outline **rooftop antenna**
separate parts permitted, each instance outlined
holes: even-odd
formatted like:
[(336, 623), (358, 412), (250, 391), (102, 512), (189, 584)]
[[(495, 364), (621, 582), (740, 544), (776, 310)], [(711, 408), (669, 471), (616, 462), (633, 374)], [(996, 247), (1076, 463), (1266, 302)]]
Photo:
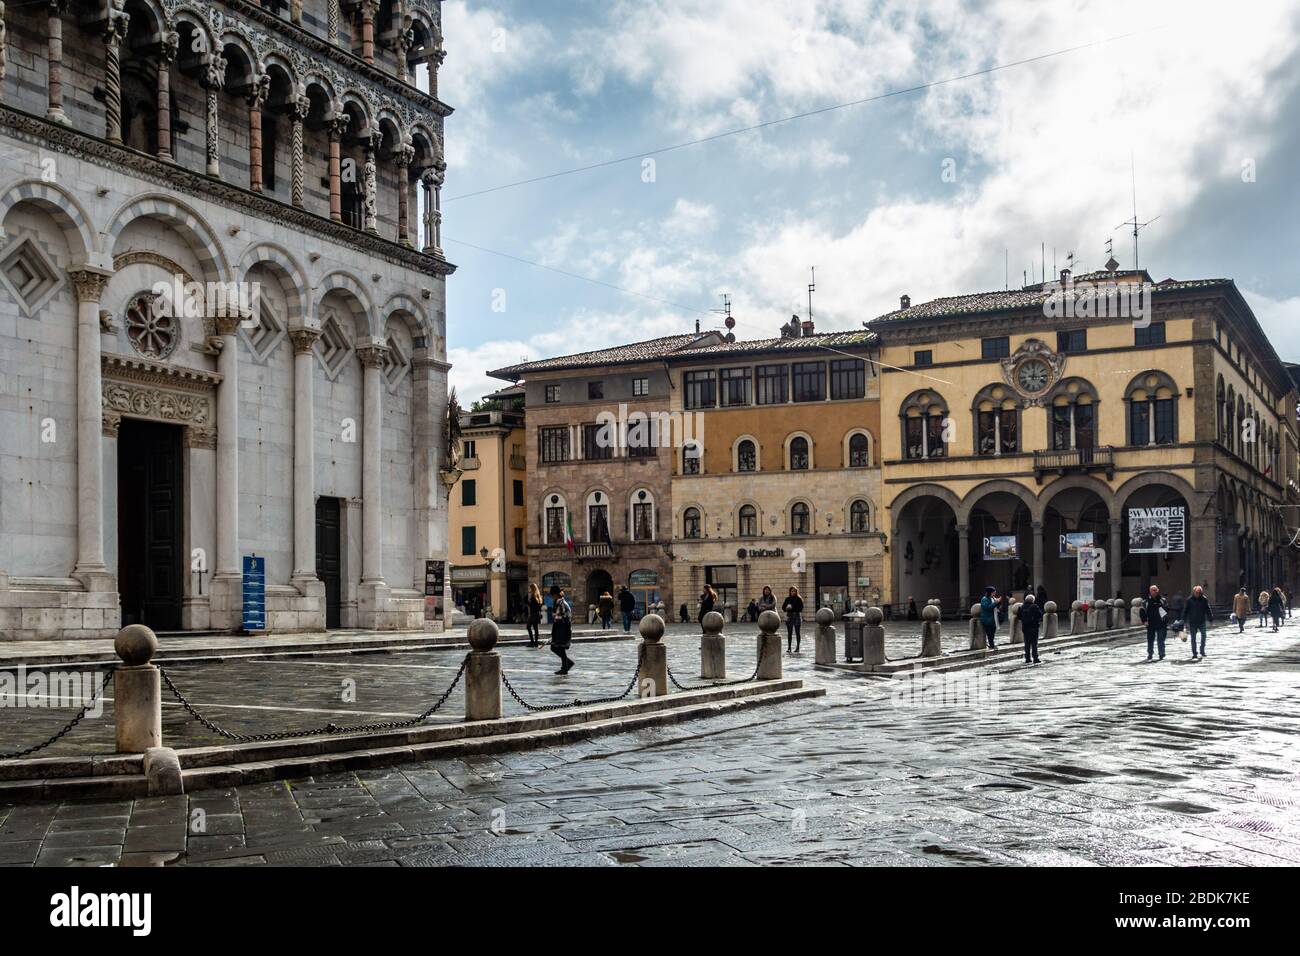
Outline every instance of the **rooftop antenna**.
[(731, 330), (735, 328), (735, 321), (731, 314), (731, 304), (729, 294), (723, 292), (721, 296), (723, 300), (723, 308), (710, 310), (713, 314), (721, 314), (725, 316), (724, 324), (728, 331), (726, 335), (727, 341), (734, 341), (734, 334)]
[(1105, 264), (1106, 271), (1113, 272), (1118, 269), (1119, 265), (1113, 254), (1113, 239), (1109, 237), (1106, 241), (1107, 260)]
[(1009, 247), (1004, 247), (1004, 290), (1009, 290)]
[(813, 306), (812, 302), (814, 293), (816, 289), (815, 278), (815, 267), (811, 267), (811, 280), (808, 286), (808, 318), (809, 322), (813, 322)]
[(1124, 222), (1115, 228), (1126, 226), (1132, 229), (1134, 257), (1134, 273), (1140, 271), (1139, 254), (1139, 232), (1146, 227), (1158, 220), (1161, 216), (1156, 216), (1151, 220), (1141, 223), (1138, 218), (1136, 193), (1135, 162), (1131, 152), (1132, 207), (1133, 214), (1131, 219)]

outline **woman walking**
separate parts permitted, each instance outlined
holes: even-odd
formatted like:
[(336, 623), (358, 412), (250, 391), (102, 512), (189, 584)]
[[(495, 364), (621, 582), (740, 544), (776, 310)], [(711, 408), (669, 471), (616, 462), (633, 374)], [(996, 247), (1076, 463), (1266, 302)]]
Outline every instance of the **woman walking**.
[(698, 621), (702, 623), (704, 616), (714, 610), (717, 596), (716, 592), (711, 586), (706, 584), (700, 597), (699, 608)]
[(1246, 588), (1242, 587), (1234, 597), (1233, 602), (1233, 613), (1239, 628), (1239, 634), (1244, 632), (1245, 626), (1251, 611), (1251, 603), (1249, 595)]
[(609, 629), (611, 625), (612, 615), (614, 604), (614, 597), (607, 591), (603, 591), (598, 600), (598, 611), (602, 629)]
[(1258, 597), (1258, 629), (1262, 629), (1266, 627), (1267, 623), (1269, 604), (1271, 597), (1270, 592), (1266, 591), (1261, 591)]
[(775, 611), (777, 603), (773, 592), (770, 586), (764, 586), (758, 602), (758, 609), (760, 614), (764, 611)]
[(782, 609), (786, 616), (787, 636), (787, 652), (799, 653), (801, 643), (801, 617), (804, 604), (797, 587), (792, 586), (789, 590), (789, 594), (783, 603)]
[(1280, 587), (1275, 587), (1271, 595), (1267, 606), (1272, 619), (1273, 626), (1272, 629), (1274, 633), (1279, 631), (1281, 623), (1285, 610), (1285, 599)]
[(530, 647), (540, 647), (540, 626), (542, 612), (544, 604), (540, 590), (536, 583), (530, 583), (527, 604), (527, 630)]
[(574, 661), (567, 656), (567, 649), (571, 646), (572, 636), (572, 609), (560, 586), (552, 586), (551, 591), (554, 615), (551, 636), (551, 650), (561, 659), (561, 669), (554, 673), (565, 676), (574, 665)]

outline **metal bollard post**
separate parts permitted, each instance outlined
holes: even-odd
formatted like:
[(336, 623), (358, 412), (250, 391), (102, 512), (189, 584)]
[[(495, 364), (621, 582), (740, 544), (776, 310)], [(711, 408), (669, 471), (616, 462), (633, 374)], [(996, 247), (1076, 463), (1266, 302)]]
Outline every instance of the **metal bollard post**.
[(970, 633), (970, 650), (987, 650), (987, 636), (980, 621), (981, 605), (977, 603), (971, 606)]
[(1056, 602), (1052, 601), (1047, 601), (1044, 605), (1044, 626), (1043, 639), (1048, 640), (1059, 636), (1059, 623), (1058, 608)]
[(940, 614), (939, 608), (932, 604), (928, 604), (922, 611), (923, 624), (922, 629), (922, 645), (920, 657), (924, 658), (940, 656), (942, 652)]
[(816, 627), (814, 647), (815, 653), (814, 660), (816, 664), (834, 664), (836, 660), (836, 632), (833, 624), (835, 617), (834, 611), (830, 608), (824, 607), (818, 610), (815, 615)]
[(780, 637), (777, 632), (781, 624), (781, 619), (775, 611), (768, 610), (761, 613), (758, 621), (760, 632), (757, 641), (758, 666), (757, 680), (780, 680), (783, 675), (783, 663)]
[(142, 753), (162, 746), (161, 709), (161, 672), (151, 661), (158, 648), (157, 636), (146, 626), (136, 624), (122, 629), (115, 638), (115, 651), (123, 663), (114, 674), (114, 710), (118, 753)]
[(882, 624), (884, 617), (883, 609), (876, 607), (869, 607), (865, 612), (865, 626), (863, 630), (863, 663), (868, 665), (883, 664), (887, 662), (885, 651), (885, 633)]
[(724, 628), (724, 617), (715, 611), (706, 614), (702, 623), (703, 633), (701, 640), (701, 677), (705, 679), (726, 680), (726, 658)]
[(1023, 604), (1018, 602), (1011, 606), (1009, 613), (1010, 626), (1010, 643), (1015, 644), (1024, 644), (1023, 629), (1020, 620), (1020, 614)]
[(661, 641), (665, 631), (665, 623), (658, 615), (647, 614), (639, 621), (639, 631), (643, 639), (639, 647), (638, 696), (644, 698), (664, 696), (668, 694), (667, 660), (666, 647)]
[(499, 626), (490, 619), (477, 619), (468, 628), (468, 639), (472, 649), (464, 672), (466, 721), (493, 720), (502, 718), (502, 687), (500, 655), (494, 650), (499, 638)]

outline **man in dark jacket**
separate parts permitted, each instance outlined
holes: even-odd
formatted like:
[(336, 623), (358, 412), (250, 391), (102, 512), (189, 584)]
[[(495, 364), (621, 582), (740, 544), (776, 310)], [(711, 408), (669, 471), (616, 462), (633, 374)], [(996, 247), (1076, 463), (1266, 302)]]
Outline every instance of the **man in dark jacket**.
[(621, 586), (618, 596), (618, 601), (622, 617), (622, 621), (625, 632), (630, 632), (632, 621), (632, 616), (636, 607), (636, 599), (632, 592), (625, 586)]
[(1038, 645), (1040, 625), (1043, 619), (1043, 609), (1038, 605), (1035, 594), (1031, 593), (1026, 595), (1019, 614), (1019, 618), (1022, 628), (1024, 645), (1025, 663), (1040, 663), (1038, 653)]
[(1278, 632), (1285, 612), (1285, 599), (1280, 587), (1275, 587), (1270, 595), (1267, 607), (1273, 623), (1273, 632)]
[(992, 586), (987, 586), (980, 600), (980, 623), (985, 633), (988, 649), (996, 649), (997, 610), (996, 589)]
[(1168, 602), (1161, 596), (1159, 587), (1151, 584), (1148, 595), (1141, 607), (1141, 618), (1146, 624), (1147, 629), (1148, 663), (1152, 660), (1158, 645), (1159, 659), (1163, 660), (1165, 656), (1165, 646), (1169, 616)]
[[(1184, 622), (1187, 628), (1191, 643), (1191, 655), (1194, 660), (1205, 655), (1208, 622), (1213, 620), (1212, 610), (1201, 586), (1196, 586), (1184, 609)], [(1200, 634), (1199, 655), (1197, 639)]]

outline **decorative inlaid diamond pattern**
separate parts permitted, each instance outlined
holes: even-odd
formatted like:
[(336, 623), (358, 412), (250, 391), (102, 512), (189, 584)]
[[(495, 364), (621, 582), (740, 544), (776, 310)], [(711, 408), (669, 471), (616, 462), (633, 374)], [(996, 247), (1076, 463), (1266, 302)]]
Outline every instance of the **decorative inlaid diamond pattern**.
[(0, 280), (17, 302), (25, 315), (33, 316), (58, 289), (62, 283), (61, 275), (57, 268), (30, 238), (25, 237), (8, 251), (0, 262)]
[(353, 351), (353, 347), (334, 314), (328, 314), (321, 326), (322, 333), (317, 345), (317, 354), (328, 377), (333, 380), (340, 374)]
[(391, 337), (386, 341), (387, 351), (383, 369), (383, 373), (388, 383), (390, 391), (395, 391), (405, 378), (410, 367), (409, 359), (399, 343)]

